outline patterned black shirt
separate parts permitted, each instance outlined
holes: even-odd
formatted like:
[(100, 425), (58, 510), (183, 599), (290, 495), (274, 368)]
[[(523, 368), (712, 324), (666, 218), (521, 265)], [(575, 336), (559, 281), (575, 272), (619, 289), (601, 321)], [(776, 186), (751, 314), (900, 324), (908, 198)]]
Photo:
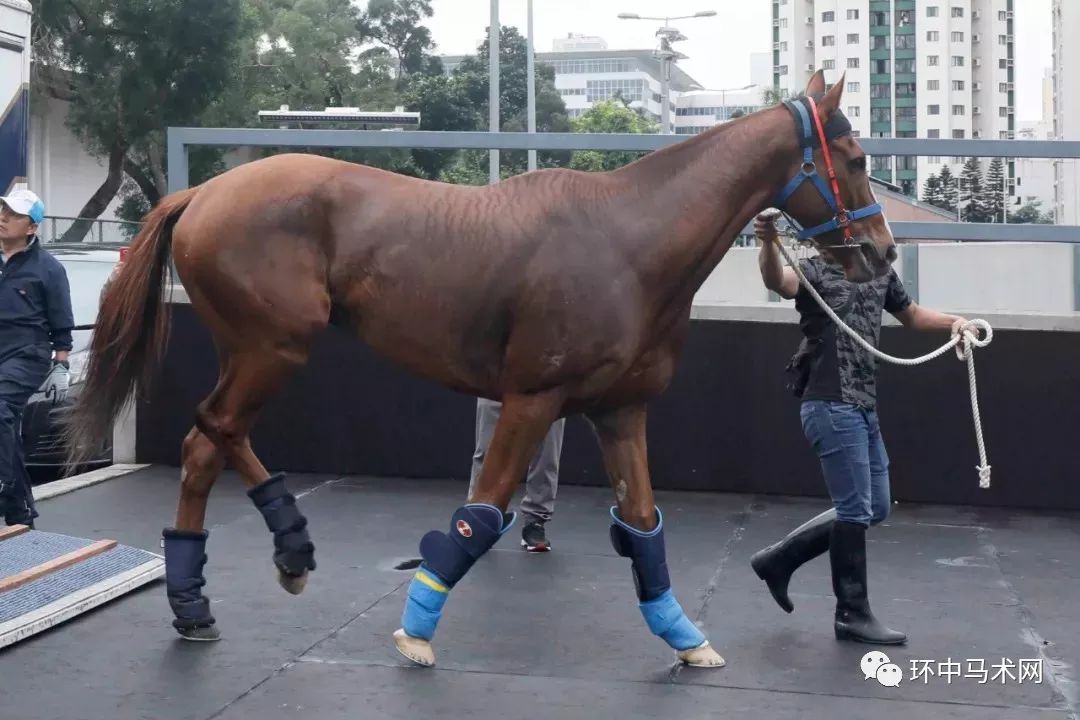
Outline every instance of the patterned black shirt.
[[(834, 324), (800, 283), (795, 305), (800, 317), (800, 326), (812, 353), (810, 376), (803, 400), (825, 400), (842, 402), (870, 409), (876, 408), (876, 382), (877, 360)], [(882, 310), (895, 314), (906, 309), (912, 301), (895, 270), (864, 284), (847, 282), (841, 269), (816, 256), (800, 262), (800, 267), (810, 283), (834, 311), (859, 335), (875, 347), (879, 345)]]

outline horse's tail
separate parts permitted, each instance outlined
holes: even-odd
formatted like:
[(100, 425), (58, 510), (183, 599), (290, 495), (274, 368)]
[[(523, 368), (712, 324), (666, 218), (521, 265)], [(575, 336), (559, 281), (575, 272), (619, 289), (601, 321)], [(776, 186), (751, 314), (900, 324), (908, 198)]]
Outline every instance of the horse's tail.
[(137, 382), (147, 385), (154, 377), (169, 334), (169, 312), (163, 301), (168, 271), (173, 226), (198, 192), (198, 187), (168, 195), (146, 216), (143, 227), (131, 243), (127, 257), (102, 292), (101, 303), (89, 349), (87, 366), (79, 393), (64, 422), (68, 470), (73, 469), (102, 447), (111, 434), (115, 420), (133, 395)]

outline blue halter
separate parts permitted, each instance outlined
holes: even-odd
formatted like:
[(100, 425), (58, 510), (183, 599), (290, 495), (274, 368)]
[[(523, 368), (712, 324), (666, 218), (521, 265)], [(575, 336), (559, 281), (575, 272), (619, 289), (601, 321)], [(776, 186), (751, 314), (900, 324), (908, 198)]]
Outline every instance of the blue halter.
[[(815, 132), (815, 125), (819, 123), (814, 106), (808, 98), (799, 98), (793, 101), (783, 101), (796, 120), (796, 129), (803, 152), (803, 164), (800, 171), (777, 196), (774, 205), (782, 211), (792, 226), (798, 229), (797, 238), (801, 241), (810, 240), (831, 231), (843, 230), (845, 235), (844, 246), (851, 246), (854, 242), (849, 223), (883, 213), (881, 205), (876, 203), (851, 211), (844, 210), (838, 194), (838, 186), (834, 183), (835, 192), (817, 170), (813, 155), (815, 147), (822, 146), (819, 134)], [(791, 196), (807, 181), (812, 183), (834, 214), (828, 222), (809, 228), (802, 228), (784, 209)], [(850, 133), (851, 129), (850, 123), (838, 111), (821, 130), (827, 142)], [(822, 149), (830, 170), (832, 166), (830, 149), (826, 144)]]

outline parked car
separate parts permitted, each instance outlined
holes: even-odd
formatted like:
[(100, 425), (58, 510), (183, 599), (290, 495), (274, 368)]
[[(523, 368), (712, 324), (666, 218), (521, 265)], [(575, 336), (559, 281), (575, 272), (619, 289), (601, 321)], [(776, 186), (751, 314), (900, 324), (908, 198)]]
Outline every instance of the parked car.
[[(61, 415), (79, 394), (88, 358), (88, 351), (93, 329), (73, 330), (73, 346), (69, 357), (71, 378), (68, 396), (64, 402), (58, 404), (41, 389), (30, 398), (23, 414), (22, 425), (23, 452), (26, 466), (36, 478), (42, 475), (54, 475), (63, 469), (67, 450), (63, 442), (59, 420)], [(62, 263), (68, 276), (75, 326), (91, 326), (96, 322), (102, 290), (122, 259), (123, 244), (48, 243), (43, 246)], [(112, 462), (112, 445), (110, 441), (103, 447), (95, 450), (82, 470), (105, 466)]]

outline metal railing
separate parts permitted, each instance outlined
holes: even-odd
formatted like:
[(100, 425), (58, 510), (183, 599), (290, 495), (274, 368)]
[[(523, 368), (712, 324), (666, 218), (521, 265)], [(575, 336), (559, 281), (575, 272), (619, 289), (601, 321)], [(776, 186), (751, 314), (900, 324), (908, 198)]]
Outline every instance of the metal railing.
[[(89, 228), (79, 241), (89, 243), (129, 243), (141, 227), (143, 223), (129, 221), (92, 218), (82, 218), (82, 222), (88, 224)], [(56, 216), (47, 216), (39, 226), (38, 237), (45, 243), (59, 242), (63, 240), (64, 236), (80, 219), (76, 217)]]
[[(689, 140), (687, 136), (657, 134), (543, 133), (465, 131), (392, 131), (263, 129), (170, 127), (167, 131), (169, 192), (190, 187), (188, 151), (190, 146), (440, 149), (571, 151), (582, 150), (647, 152)], [(859, 138), (860, 145), (870, 156), (939, 156), (993, 158), (1080, 159), (1080, 141), (887, 138)], [(890, 224), (897, 240), (936, 240), (1002, 242), (1059, 242), (1080, 244), (1080, 226), (976, 223), (938, 223), (899, 221)]]

